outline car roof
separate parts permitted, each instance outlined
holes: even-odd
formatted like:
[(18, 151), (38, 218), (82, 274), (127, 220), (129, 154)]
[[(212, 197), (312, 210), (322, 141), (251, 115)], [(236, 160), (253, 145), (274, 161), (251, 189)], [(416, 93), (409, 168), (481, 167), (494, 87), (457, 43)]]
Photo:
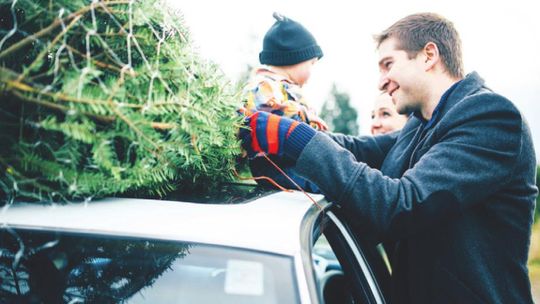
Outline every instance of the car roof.
[[(162, 239), (231, 246), (288, 255), (294, 255), (300, 251), (300, 225), (313, 203), (303, 192), (278, 192), (241, 204), (203, 204), (173, 201), (146, 199), (118, 198), (108, 198), (85, 203), (73, 203), (65, 205), (47, 205), (32, 203), (18, 203), (4, 207), (0, 212), (0, 224), (4, 227), (52, 230)], [(309, 195), (322, 204), (326, 204), (323, 195)]]

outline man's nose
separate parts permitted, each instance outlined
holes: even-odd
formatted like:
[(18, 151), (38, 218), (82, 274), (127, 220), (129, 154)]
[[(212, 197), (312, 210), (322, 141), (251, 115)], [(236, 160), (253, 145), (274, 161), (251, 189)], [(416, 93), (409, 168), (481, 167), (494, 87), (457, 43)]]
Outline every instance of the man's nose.
[(381, 73), (380, 79), (379, 80), (378, 89), (382, 91), (386, 91), (389, 83), (390, 83), (390, 80), (387, 78), (386, 73)]

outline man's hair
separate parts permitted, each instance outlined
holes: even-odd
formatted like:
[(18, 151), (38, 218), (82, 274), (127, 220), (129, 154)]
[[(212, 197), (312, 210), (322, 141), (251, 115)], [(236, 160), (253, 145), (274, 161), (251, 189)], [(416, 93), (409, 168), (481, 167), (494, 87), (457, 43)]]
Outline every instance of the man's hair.
[(383, 42), (389, 38), (395, 38), (397, 43), (397, 48), (404, 51), (408, 54), (409, 60), (413, 58), (424, 48), (427, 43), (432, 42), (436, 44), (440, 55), (448, 73), (453, 77), (462, 78), (464, 75), (460, 37), (452, 22), (439, 15), (432, 13), (418, 13), (403, 18), (392, 25), (381, 33), (374, 36), (378, 49)]

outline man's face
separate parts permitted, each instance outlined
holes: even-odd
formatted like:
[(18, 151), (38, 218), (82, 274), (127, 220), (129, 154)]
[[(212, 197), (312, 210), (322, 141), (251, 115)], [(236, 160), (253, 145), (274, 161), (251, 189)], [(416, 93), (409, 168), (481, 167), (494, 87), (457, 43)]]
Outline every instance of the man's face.
[(424, 66), (421, 61), (423, 57), (419, 55), (414, 58), (410, 59), (405, 51), (397, 49), (397, 43), (395, 38), (388, 38), (380, 44), (378, 51), (379, 53), (379, 67), (381, 76), (379, 84), (379, 89), (386, 92), (390, 95), (398, 113), (405, 114), (420, 110), (421, 106), (425, 99), (425, 91), (424, 79), (425, 73)]

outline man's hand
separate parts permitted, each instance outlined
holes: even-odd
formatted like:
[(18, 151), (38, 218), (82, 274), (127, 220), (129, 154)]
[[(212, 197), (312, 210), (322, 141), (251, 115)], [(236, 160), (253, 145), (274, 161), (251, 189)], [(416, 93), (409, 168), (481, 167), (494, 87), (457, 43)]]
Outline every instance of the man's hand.
[(281, 116), (260, 111), (253, 114), (246, 118), (245, 126), (251, 130), (241, 129), (240, 133), (240, 137), (242, 141), (242, 146), (248, 151), (248, 155), (252, 156), (259, 152), (263, 152), (268, 154), (281, 156), (285, 155), (296, 160), (306, 145), (317, 132), (306, 124)]

